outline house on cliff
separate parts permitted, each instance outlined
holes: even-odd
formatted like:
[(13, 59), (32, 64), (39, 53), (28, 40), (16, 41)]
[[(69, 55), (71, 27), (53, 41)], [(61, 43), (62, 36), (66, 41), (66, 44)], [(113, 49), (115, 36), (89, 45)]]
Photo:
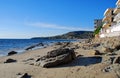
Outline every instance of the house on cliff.
[(104, 24), (103, 25), (99, 34), (99, 37), (102, 38), (107, 37), (120, 36), (120, 0), (118, 0), (116, 4), (117, 5), (116, 8), (109, 8), (104, 12), (104, 16), (105, 16), (102, 21), (103, 21)]

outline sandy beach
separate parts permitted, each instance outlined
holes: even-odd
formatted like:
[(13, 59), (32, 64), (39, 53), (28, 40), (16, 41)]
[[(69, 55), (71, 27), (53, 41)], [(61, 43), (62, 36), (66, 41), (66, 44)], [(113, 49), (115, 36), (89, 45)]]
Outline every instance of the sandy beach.
[[(75, 51), (76, 55), (76, 59), (71, 62), (67, 64), (55, 66), (56, 67), (46, 68), (42, 68), (44, 67), (34, 65), (35, 61), (36, 60), (40, 57), (46, 55), (47, 53), (48, 52), (59, 48), (63, 45), (52, 45), (45, 48), (35, 50), (27, 51), (21, 54), (19, 54), (8, 56), (0, 57), (0, 77), (3, 78), (22, 78), (18, 76), (20, 75), (18, 74), (22, 74), (27, 73), (30, 77), (28, 78), (105, 78), (109, 77), (110, 78), (119, 78), (118, 75), (120, 75), (120, 74), (116, 74), (116, 72), (114, 71), (107, 72), (103, 72), (103, 69), (111, 64), (103, 62), (103, 60), (109, 58), (109, 56), (101, 55), (95, 55), (94, 50), (92, 49), (87, 50), (80, 48), (82, 44), (83, 43), (78, 42), (75, 42), (66, 47), (72, 48), (76, 48), (74, 51)], [(17, 60), (17, 62), (9, 63), (3, 63), (9, 58)], [(77, 48), (75, 47), (79, 47)]]
[(120, 78), (120, 0), (0, 0), (0, 78)]

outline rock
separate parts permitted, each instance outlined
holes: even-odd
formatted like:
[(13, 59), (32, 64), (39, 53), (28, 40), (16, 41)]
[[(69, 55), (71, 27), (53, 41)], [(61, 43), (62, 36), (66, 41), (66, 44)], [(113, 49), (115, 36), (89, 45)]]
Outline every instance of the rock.
[(102, 53), (101, 54), (99, 50), (95, 50), (95, 55), (101, 55)]
[(43, 48), (47, 48), (45, 45)]
[(116, 45), (118, 46), (115, 46), (115, 50), (120, 50), (120, 45)]
[(101, 50), (106, 53), (109, 52), (113, 52), (114, 50), (110, 48), (104, 47), (103, 46)]
[(40, 43), (35, 46), (44, 46), (44, 44), (42, 43)]
[(40, 46), (44, 46), (44, 44), (43, 43), (40, 43), (33, 45), (25, 49), (26, 50), (31, 50), (36, 47)]
[(120, 50), (114, 52), (118, 55), (120, 55)]
[(28, 58), (27, 60), (23, 60), (23, 62), (32, 61), (36, 59), (33, 58)]
[(112, 71), (112, 67), (110, 66), (106, 67), (103, 69), (103, 72), (108, 72)]
[(30, 78), (30, 76), (26, 73), (24, 74), (23, 74), (21, 78)]
[(115, 57), (111, 56), (113, 57), (106, 56), (104, 58), (103, 56), (102, 63), (109, 64), (113, 64), (114, 62)]
[(30, 74), (29, 76), (28, 73), (23, 73), (25, 74), (18, 73), (17, 75), (19, 76), (16, 78), (31, 78)]
[(118, 77), (116, 78), (120, 78), (120, 65), (118, 64), (112, 64), (108, 66), (103, 69), (103, 72), (114, 72)]
[(119, 56), (115, 58), (114, 63), (116, 63), (120, 64), (120, 56)]
[(89, 55), (101, 55), (101, 53), (97, 50), (89, 50)]
[(100, 43), (96, 43), (98, 44), (93, 44), (94, 49), (95, 48), (100, 46)]
[(39, 65), (46, 68), (51, 67), (52, 67), (64, 64), (68, 63), (75, 59), (76, 55), (75, 57), (75, 53), (74, 50), (66, 48), (64, 49), (59, 48), (61, 49), (54, 50), (50, 52), (47, 53), (47, 55), (42, 57), (36, 60), (38, 61), (35, 61), (40, 63), (37, 63), (38, 65), (41, 64)]
[(89, 44), (84, 44), (81, 48), (85, 50), (88, 50), (96, 48), (96, 46), (95, 45), (97, 44), (95, 44), (87, 43)]
[(112, 56), (118, 55), (117, 54), (113, 52), (111, 53), (107, 53), (107, 55)]
[(33, 50), (31, 49), (35, 48), (34, 44), (33, 46), (31, 46), (25, 49), (26, 50)]
[(75, 49), (79, 49), (80, 47), (77, 45), (75, 45)]
[(29, 58), (25, 61), (36, 60), (33, 58)]
[(8, 53), (8, 56), (13, 55), (18, 53), (14, 51), (13, 51), (12, 51)]
[(44, 67), (51, 67), (56, 66), (61, 64), (65, 64), (71, 62), (72, 60), (71, 55), (67, 54), (63, 54), (65, 55), (61, 55), (56, 58), (58, 59), (52, 58), (51, 58), (41, 62), (41, 66)]
[(47, 57), (54, 57), (64, 54), (75, 52), (71, 49), (67, 48), (64, 49), (60, 48), (61, 49), (54, 50), (50, 52), (47, 53)]
[(65, 43), (62, 43), (60, 48), (67, 48), (73, 43), (67, 42), (63, 42)]
[(104, 52), (106, 51), (106, 48), (105, 47), (101, 47), (101, 51)]
[(8, 59), (3, 63), (9, 63), (18, 62), (16, 60), (12, 59), (8, 58), (10, 59)]
[(62, 43), (61, 42), (57, 42), (57, 43), (54, 44), (56, 45), (62, 45)]

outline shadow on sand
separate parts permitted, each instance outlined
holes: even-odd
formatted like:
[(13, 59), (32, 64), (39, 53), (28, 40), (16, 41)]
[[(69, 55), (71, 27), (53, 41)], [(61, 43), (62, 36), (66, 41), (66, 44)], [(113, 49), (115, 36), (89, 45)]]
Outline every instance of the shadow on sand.
[(55, 67), (54, 68), (68, 67), (81, 66), (88, 66), (94, 64), (101, 63), (102, 59), (103, 58), (99, 56), (87, 57), (78, 56), (75, 60), (68, 64), (62, 65)]

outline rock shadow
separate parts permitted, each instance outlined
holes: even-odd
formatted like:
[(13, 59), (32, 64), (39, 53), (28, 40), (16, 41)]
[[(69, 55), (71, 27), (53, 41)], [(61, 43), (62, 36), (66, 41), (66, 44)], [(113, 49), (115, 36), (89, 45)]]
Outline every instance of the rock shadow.
[[(68, 64), (57, 66), (57, 68), (65, 67), (69, 67), (80, 66), (88, 66), (94, 64), (101, 63), (102, 59), (103, 58), (99, 56), (87, 57), (78, 56), (75, 60)], [(56, 68), (56, 67), (55, 66), (55, 68)]]
[(102, 61), (102, 57), (98, 56), (90, 57), (84, 57), (78, 56), (71, 64), (71, 65), (76, 66), (88, 66), (92, 64), (96, 64), (101, 62)]

